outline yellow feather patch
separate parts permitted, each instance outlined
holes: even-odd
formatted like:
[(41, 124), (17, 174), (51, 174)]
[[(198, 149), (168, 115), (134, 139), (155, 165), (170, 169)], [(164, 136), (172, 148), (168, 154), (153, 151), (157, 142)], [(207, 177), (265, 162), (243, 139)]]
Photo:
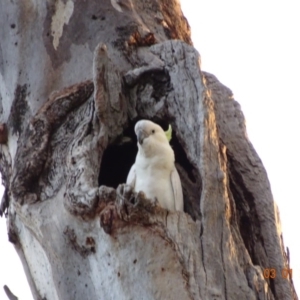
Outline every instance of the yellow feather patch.
[(168, 129), (169, 130), (165, 131), (165, 134), (169, 142), (170, 142), (170, 141), (172, 137), (172, 128), (170, 124), (169, 125)]

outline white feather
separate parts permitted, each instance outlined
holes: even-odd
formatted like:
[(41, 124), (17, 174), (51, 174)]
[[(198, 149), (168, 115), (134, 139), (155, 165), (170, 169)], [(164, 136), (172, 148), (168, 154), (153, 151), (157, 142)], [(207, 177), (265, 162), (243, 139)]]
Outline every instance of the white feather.
[(162, 128), (158, 125), (150, 121), (142, 120), (135, 125), (135, 132), (140, 138), (142, 142), (138, 144), (138, 151), (135, 163), (131, 168), (126, 181), (129, 184), (134, 188), (136, 192), (143, 191), (148, 199), (157, 199), (161, 206), (169, 210), (176, 210), (183, 211), (183, 196), (180, 178), (174, 163), (174, 153)]
[(130, 185), (133, 189), (135, 187), (136, 175), (135, 168), (135, 164), (133, 165), (132, 166), (129, 173), (127, 177), (126, 184)]
[(174, 195), (175, 205), (175, 210), (182, 211), (183, 211), (183, 195), (181, 183), (179, 175), (177, 169), (174, 167), (173, 171), (171, 173), (171, 181)]

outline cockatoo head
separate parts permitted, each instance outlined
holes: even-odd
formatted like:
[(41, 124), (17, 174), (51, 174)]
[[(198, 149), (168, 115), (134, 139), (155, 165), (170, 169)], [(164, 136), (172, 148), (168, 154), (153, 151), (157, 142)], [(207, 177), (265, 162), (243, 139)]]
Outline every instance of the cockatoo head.
[(169, 145), (169, 141), (166, 135), (166, 134), (160, 126), (151, 121), (147, 120), (141, 120), (135, 124), (135, 132), (137, 137), (139, 150), (141, 148), (146, 151), (151, 149), (152, 150), (157, 149), (158, 151), (160, 147), (170, 147)]

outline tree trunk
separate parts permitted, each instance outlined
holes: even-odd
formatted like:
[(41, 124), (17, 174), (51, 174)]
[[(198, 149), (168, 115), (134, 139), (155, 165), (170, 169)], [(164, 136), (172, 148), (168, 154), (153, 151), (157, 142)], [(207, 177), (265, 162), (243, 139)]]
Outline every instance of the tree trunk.
[[(9, 237), (22, 261), (34, 299), (225, 299), (297, 299), (291, 278), (282, 276), (282, 271), (290, 269), (283, 245), (278, 209), (274, 204), (266, 171), (247, 137), (242, 111), (229, 90), (212, 75), (201, 71), (199, 54), (192, 46), (189, 27), (176, 0), (102, 0), (101, 4), (95, 0), (5, 1), (0, 2), (0, 54), (1, 168), (5, 189), (0, 211), (7, 214)], [(151, 119), (166, 128), (169, 122), (173, 129), (172, 143), (183, 188), (185, 212), (166, 211), (123, 184), (134, 160), (137, 150), (133, 128), (138, 119)], [(265, 269), (272, 269), (269, 275)]]

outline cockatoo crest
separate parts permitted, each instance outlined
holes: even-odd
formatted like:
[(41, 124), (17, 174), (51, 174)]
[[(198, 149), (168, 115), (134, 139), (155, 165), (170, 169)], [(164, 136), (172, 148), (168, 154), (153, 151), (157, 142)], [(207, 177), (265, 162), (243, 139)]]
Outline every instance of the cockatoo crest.
[(171, 141), (172, 137), (172, 128), (170, 124), (169, 125), (168, 129), (169, 130), (165, 131), (165, 134), (169, 142)]

